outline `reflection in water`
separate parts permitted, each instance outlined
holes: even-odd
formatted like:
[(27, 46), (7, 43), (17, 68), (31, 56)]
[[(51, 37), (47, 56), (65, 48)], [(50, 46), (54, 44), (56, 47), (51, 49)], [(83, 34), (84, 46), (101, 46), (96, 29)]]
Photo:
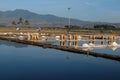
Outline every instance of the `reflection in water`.
[(69, 42), (64, 41), (60, 41), (60, 46), (72, 46), (77, 47), (78, 45), (78, 41), (67, 41)]
[[(63, 46), (71, 46), (75, 47), (79, 46), (79, 43), (81, 42), (75, 41), (67, 41), (69, 42), (64, 41), (60, 41), (60, 45)], [(95, 41), (91, 40), (89, 41), (87, 42), (89, 42), (88, 45), (89, 47), (82, 48), (82, 50), (87, 51), (92, 51), (92, 50), (97, 48), (93, 48), (95, 45)], [(101, 45), (104, 45), (105, 41), (101, 40), (100, 43), (101, 41)], [(112, 49), (113, 51), (117, 49), (116, 47), (112, 47)], [(111, 44), (113, 42), (108, 43)], [(109, 42), (109, 41), (108, 40), (108, 42)], [(101, 48), (102, 48), (102, 47), (101, 46)]]
[(118, 47), (112, 47), (112, 49), (114, 52), (117, 48)]
[[(4, 41), (0, 41), (0, 61), (1, 66), (0, 67), (0, 80), (105, 80), (103, 79), (110, 80), (119, 80), (120, 78), (119, 76), (120, 72), (120, 62), (115, 61), (98, 57), (97, 58), (95, 57), (89, 56), (89, 52), (88, 51), (88, 56), (81, 54), (75, 54), (71, 52), (61, 51), (59, 50), (46, 48), (46, 49), (39, 47), (33, 46), (29, 46), (26, 48), (24, 48), (18, 49), (15, 47), (10, 47), (10, 48), (6, 50), (6, 47), (5, 50), (3, 46), (1, 46), (1, 45), (10, 46), (24, 46), (26, 47), (26, 45), (23, 45), (11, 42)], [(110, 53), (111, 51), (107, 49), (102, 49), (100, 50), (96, 50), (99, 52), (106, 52)], [(118, 50), (117, 53), (119, 53), (120, 51), (120, 49), (116, 49)], [(110, 76), (111, 74), (112, 72), (112, 76)]]
[(82, 50), (87, 51), (91, 51), (95, 48), (90, 48), (92, 47), (88, 48), (82, 48)]
[(109, 46), (113, 41), (108, 41)]
[(94, 45), (95, 41), (94, 40), (90, 40), (89, 43), (93, 43)]
[(74, 41), (74, 45), (75, 47), (78, 46), (78, 41)]
[(17, 48), (28, 47), (28, 45), (21, 44), (13, 42), (11, 42), (0, 40), (0, 45), (2, 45), (13, 46)]
[(101, 43), (101, 45), (104, 45), (104, 42), (106, 41), (102, 40)]
[(68, 46), (72, 46), (72, 42), (70, 41), (68, 41)]
[(60, 41), (60, 46), (66, 46), (66, 41)]
[(70, 59), (69, 55), (67, 55), (66, 58), (68, 61)]

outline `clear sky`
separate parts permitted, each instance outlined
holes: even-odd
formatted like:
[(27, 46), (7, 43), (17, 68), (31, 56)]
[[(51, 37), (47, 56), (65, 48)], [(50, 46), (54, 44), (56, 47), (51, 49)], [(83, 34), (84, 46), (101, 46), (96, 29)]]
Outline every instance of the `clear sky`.
[[(13, 10), (18, 9), (22, 9), (31, 10), (29, 11), (34, 12), (40, 14), (51, 14), (62, 17), (68, 17), (68, 15), (69, 13), (72, 18), (76, 18), (81, 20), (90, 21), (111, 22), (120, 22), (120, 0), (0, 0), (0, 11)], [(67, 7), (68, 9), (69, 6), (71, 9), (72, 10), (68, 11)]]

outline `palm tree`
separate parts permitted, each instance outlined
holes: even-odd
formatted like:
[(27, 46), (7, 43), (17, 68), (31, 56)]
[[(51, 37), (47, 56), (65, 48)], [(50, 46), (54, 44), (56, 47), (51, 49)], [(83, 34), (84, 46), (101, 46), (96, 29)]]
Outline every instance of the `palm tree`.
[(23, 23), (23, 18), (19, 18), (19, 22), (18, 20), (17, 24), (21, 24), (21, 26), (25, 25)]
[(23, 23), (23, 18), (19, 18), (19, 23)]
[(17, 22), (16, 21), (12, 21), (12, 25), (15, 26), (17, 25)]
[(27, 20), (26, 19), (24, 24), (27, 26), (30, 25), (30, 22)]

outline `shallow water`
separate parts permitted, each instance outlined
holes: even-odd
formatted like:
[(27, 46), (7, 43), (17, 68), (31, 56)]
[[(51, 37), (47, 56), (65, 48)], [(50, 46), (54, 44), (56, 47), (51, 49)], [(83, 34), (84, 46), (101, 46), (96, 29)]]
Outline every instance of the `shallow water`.
[[(96, 57), (91, 56), (87, 55), (73, 53), (71, 52), (67, 52), (59, 50), (54, 49), (44, 48), (28, 45), (24, 45), (16, 43), (4, 41), (0, 41), (0, 80), (119, 80), (120, 78), (120, 62), (118, 61)], [(109, 51), (105, 49), (103, 50), (97, 50), (95, 51), (103, 52), (107, 52)], [(120, 49), (117, 49), (117, 50), (115, 54), (119, 54)], [(110, 52), (112, 52), (111, 50), (110, 48)]]

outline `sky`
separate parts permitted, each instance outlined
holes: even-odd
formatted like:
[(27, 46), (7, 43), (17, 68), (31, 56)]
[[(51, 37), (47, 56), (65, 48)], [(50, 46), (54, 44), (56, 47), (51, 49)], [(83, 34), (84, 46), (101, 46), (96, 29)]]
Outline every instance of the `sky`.
[[(0, 0), (0, 11), (5, 11), (9, 10), (22, 9), (28, 10), (32, 12), (34, 12), (40, 14), (51, 14), (62, 17), (69, 17), (69, 14), (71, 18), (73, 18), (86, 21), (105, 22), (110, 22), (119, 23), (120, 21), (120, 0)], [(71, 8), (69, 11), (68, 8)]]

